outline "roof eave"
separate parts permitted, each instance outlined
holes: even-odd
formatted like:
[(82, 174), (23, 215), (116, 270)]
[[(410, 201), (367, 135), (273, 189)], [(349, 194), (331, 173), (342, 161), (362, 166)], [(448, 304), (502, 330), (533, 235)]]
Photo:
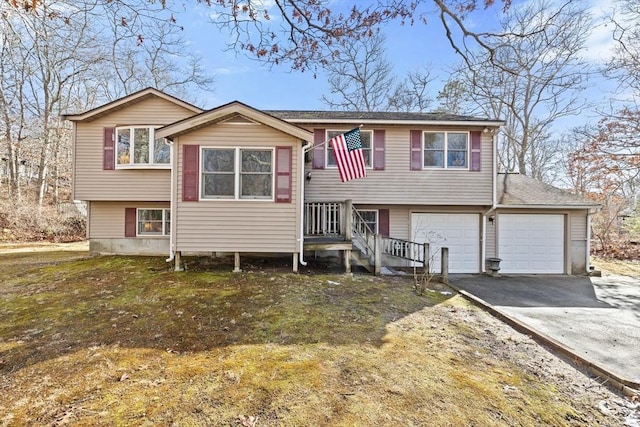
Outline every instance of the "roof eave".
[(596, 204), (574, 205), (570, 205), (536, 204), (497, 204), (495, 209), (566, 209), (597, 209), (601, 206)]
[(197, 114), (202, 113), (202, 109), (187, 102), (167, 94), (154, 88), (147, 88), (139, 91), (98, 107), (82, 113), (76, 114), (65, 114), (61, 115), (61, 119), (72, 121), (82, 121), (89, 120), (95, 117), (99, 117), (110, 112), (126, 106), (148, 96), (155, 96), (164, 99), (191, 111)]
[(431, 126), (486, 126), (499, 127), (505, 125), (505, 121), (487, 120), (462, 121), (448, 120), (403, 120), (391, 119), (387, 120), (377, 119), (361, 119), (357, 118), (347, 119), (307, 119), (287, 118), (286, 121), (292, 123), (317, 124), (349, 124), (360, 123), (366, 125), (399, 125), (422, 126), (428, 125)]
[(292, 123), (267, 114), (253, 108), (237, 101), (235, 101), (201, 114), (164, 127), (157, 130), (156, 135), (159, 138), (163, 138), (172, 139), (180, 135), (191, 132), (193, 129), (216, 123), (235, 114), (240, 114), (253, 121), (273, 128), (306, 141), (310, 141), (314, 137), (312, 133)]

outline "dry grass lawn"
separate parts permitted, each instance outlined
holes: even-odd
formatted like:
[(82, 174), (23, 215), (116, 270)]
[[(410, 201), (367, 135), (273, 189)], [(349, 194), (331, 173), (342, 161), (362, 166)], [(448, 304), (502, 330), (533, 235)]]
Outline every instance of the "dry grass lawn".
[(0, 425), (19, 425), (334, 426), (517, 426), (618, 425), (617, 421), (598, 412), (596, 398), (611, 396), (607, 390), (522, 336), (442, 287), (435, 286), (425, 297), (413, 294), (410, 279), (333, 274), (293, 274), (264, 267), (238, 274), (205, 259), (192, 260), (189, 271), (176, 273), (159, 257), (90, 257), (81, 252), (6, 253), (0, 259), (3, 277), (0, 293)]
[(629, 276), (640, 277), (640, 262), (638, 261), (621, 260), (598, 258), (592, 258), (591, 263), (596, 269), (600, 270), (605, 274), (612, 274)]

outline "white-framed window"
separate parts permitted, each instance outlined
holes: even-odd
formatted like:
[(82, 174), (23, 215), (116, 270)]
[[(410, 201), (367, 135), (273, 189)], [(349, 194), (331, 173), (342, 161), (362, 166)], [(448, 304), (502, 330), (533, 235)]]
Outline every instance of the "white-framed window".
[(170, 234), (170, 209), (147, 209), (139, 208), (137, 211), (137, 235), (142, 236), (149, 235), (162, 236), (166, 236)]
[[(371, 168), (373, 159), (372, 152), (373, 131), (369, 130), (360, 130), (360, 134), (361, 138), (363, 155), (365, 160), (365, 164), (367, 168)], [(325, 151), (326, 155), (326, 163), (327, 167), (337, 167), (337, 165), (334, 153), (330, 143), (327, 142)], [(327, 141), (338, 135), (350, 131), (348, 130), (327, 130), (326, 137)]]
[(170, 167), (170, 146), (164, 138), (155, 139), (155, 128), (151, 126), (122, 126), (116, 128), (115, 132), (116, 148), (116, 167)]
[(423, 132), (423, 168), (467, 169), (469, 166), (469, 134), (466, 132)]
[(378, 232), (378, 210), (362, 209), (358, 209), (358, 213), (362, 219), (364, 223), (368, 226), (370, 230), (377, 234)]
[(201, 199), (236, 199), (273, 200), (274, 176), (274, 148), (208, 148), (204, 147), (201, 152)]

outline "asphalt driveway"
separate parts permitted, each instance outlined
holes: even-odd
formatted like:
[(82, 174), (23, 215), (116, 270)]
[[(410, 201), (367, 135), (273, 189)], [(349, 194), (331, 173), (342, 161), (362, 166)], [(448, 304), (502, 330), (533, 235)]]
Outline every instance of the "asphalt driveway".
[(449, 279), (452, 285), (471, 294), (487, 303), (497, 311), (518, 321), (534, 331), (539, 332), (561, 343), (575, 354), (612, 374), (633, 384), (633, 388), (640, 389), (640, 279), (623, 276), (589, 277), (575, 276), (510, 276), (492, 277), (481, 275), (454, 275)]

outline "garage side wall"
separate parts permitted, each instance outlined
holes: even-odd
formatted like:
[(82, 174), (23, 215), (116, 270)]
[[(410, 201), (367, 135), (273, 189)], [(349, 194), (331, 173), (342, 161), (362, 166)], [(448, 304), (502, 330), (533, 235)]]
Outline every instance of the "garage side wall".
[(587, 264), (587, 210), (580, 210), (570, 212), (570, 258), (571, 274), (578, 275), (586, 274), (588, 269)]

